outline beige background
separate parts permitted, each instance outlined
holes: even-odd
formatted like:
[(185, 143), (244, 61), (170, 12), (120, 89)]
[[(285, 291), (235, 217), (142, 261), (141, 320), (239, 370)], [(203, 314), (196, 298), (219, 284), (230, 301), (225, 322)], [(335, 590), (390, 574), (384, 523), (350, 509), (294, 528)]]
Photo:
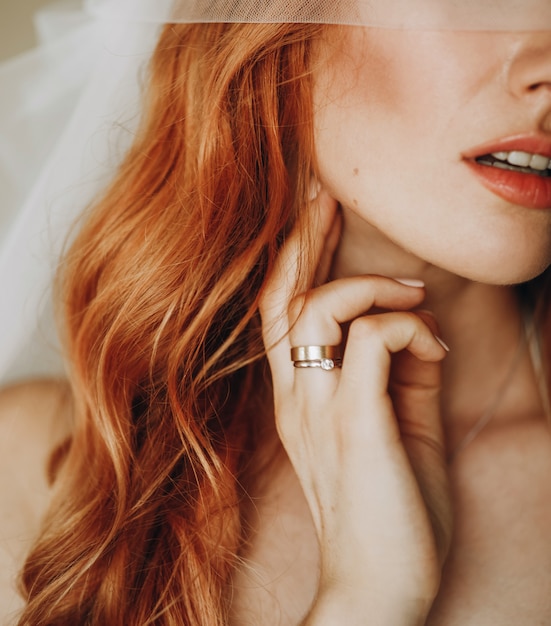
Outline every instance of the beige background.
[(41, 7), (52, 3), (52, 0), (0, 0), (0, 61), (15, 55), (32, 47), (35, 42), (33, 31), (32, 18), (34, 11)]

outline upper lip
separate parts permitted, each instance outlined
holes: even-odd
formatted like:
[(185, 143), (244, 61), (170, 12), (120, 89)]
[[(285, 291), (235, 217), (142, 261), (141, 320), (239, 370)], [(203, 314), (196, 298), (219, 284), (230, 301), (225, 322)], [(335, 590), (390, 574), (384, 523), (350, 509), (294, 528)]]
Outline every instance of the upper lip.
[(484, 155), (500, 152), (506, 152), (519, 151), (541, 155), (551, 159), (551, 136), (546, 136), (539, 134), (522, 134), (498, 139), (475, 147), (463, 153), (463, 158), (470, 159), (475, 159)]

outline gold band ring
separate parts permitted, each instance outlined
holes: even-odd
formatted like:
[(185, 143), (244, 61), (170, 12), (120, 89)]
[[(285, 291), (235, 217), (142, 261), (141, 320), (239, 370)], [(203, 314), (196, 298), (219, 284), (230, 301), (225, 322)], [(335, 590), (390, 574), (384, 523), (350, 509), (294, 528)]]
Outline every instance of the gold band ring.
[(342, 367), (342, 356), (340, 346), (298, 346), (291, 348), (291, 359), (295, 368), (320, 368), (328, 371), (333, 369)]

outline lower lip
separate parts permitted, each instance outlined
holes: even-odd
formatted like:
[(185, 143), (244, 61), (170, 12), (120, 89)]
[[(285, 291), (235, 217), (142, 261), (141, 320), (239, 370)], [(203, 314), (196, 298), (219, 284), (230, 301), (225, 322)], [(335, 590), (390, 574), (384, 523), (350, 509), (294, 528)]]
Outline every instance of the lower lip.
[(533, 174), (527, 174), (480, 164), (475, 161), (467, 160), (468, 164), (484, 186), (489, 190), (510, 203), (533, 209), (551, 209), (551, 177), (546, 178)]

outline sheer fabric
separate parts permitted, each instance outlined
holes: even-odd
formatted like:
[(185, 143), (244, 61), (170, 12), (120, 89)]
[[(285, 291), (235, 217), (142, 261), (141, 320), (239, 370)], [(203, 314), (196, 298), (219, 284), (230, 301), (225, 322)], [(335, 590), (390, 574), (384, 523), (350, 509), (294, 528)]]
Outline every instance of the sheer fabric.
[(129, 143), (138, 117), (140, 97), (140, 72), (150, 56), (159, 26), (114, 23), (89, 15), (78, 3), (64, 4), (40, 13), (36, 22), (43, 41), (38, 48), (0, 65), (0, 320), (0, 384), (27, 377), (62, 373), (62, 362), (52, 314), (51, 283), (60, 254), (74, 221), (94, 196), (106, 183)]
[(551, 3), (547, 0), (87, 0), (87, 5), (92, 13), (111, 18), (147, 22), (300, 22), (331, 23), (389, 28), (475, 30), (536, 30), (551, 28)]

